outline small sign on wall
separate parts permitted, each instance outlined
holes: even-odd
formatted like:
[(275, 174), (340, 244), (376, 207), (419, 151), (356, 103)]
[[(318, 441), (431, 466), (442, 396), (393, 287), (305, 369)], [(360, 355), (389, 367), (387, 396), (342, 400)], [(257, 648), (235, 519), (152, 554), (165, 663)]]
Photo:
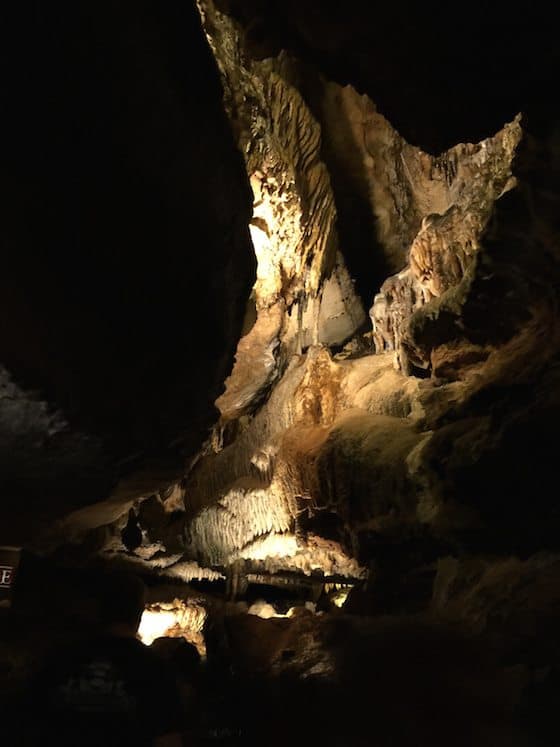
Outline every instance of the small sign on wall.
[(20, 560), (21, 548), (4, 546), (0, 546), (0, 607), (7, 607), (11, 606), (12, 593), (16, 575)]

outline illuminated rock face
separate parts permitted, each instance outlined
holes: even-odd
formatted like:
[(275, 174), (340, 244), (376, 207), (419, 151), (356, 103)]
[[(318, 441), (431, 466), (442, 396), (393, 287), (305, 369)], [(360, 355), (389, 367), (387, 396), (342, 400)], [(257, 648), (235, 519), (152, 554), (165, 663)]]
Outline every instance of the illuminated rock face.
[[(209, 0), (199, 3), (204, 28), (224, 78), (224, 103), (243, 154), (254, 195), (251, 233), (258, 265), (249, 329), (238, 345), (235, 367), (217, 404), (222, 415), (206, 451), (182, 484), (187, 515), (185, 553), (204, 564), (226, 566), (243, 558), (249, 565), (259, 557), (274, 570), (294, 568), (294, 557), (308, 573), (314, 565), (307, 548), (321, 535), (322, 516), (330, 516), (329, 540), (338, 543), (338, 551), (368, 557), (360, 548), (361, 537), (395, 531), (451, 532), (476, 525), (477, 513), (446, 495), (442, 480), (428, 459), (437, 438), (432, 431), (442, 414), (468, 402), (501, 356), (494, 340), (470, 339), (461, 326), (462, 309), (476, 302), (473, 287), (485, 264), (485, 239), (495, 203), (516, 187), (512, 163), (522, 135), (519, 117), (479, 144), (459, 144), (436, 158), (405, 142), (369, 100), (350, 87), (327, 82), (284, 53), (264, 60), (253, 59), (245, 44), (243, 29)], [(366, 202), (388, 277), (375, 289), (376, 278), (371, 277), (371, 330), (366, 335), (358, 297), (346, 269), (344, 235), (335, 231), (337, 184), (343, 165), (328, 171), (337, 157), (342, 165), (348, 152), (348, 160), (363, 171), (354, 186)], [(329, 319), (343, 319), (335, 333), (328, 333), (327, 298), (339, 312)], [(328, 351), (354, 335), (341, 356)], [(410, 374), (434, 375), (421, 386)], [(306, 75), (316, 87), (310, 95)]]
[[(320, 573), (361, 578), (367, 566), (414, 563), (407, 541), (427, 536), (426, 563), (449, 546), (492, 546), (492, 534), (506, 521), (503, 544), (531, 553), (554, 536), (554, 509), (538, 494), (533, 529), (524, 537), (524, 496), (533, 491), (531, 475), (550, 471), (557, 396), (558, 320), (558, 130), (542, 128), (537, 138), (516, 115), (524, 101), (498, 120), (494, 108), (482, 132), (472, 112), (433, 128), (434, 138), (421, 138), (440, 98), (433, 94), (422, 110), (404, 112), (406, 95), (373, 97), (373, 62), (361, 77), (339, 57), (350, 27), (368, 9), (347, 13), (338, 28), (327, 8), (312, 24), (304, 8), (201, 0), (193, 34), (213, 82), (196, 119), (168, 101), (165, 124), (146, 131), (146, 143), (158, 142), (159, 164), (174, 162), (173, 176), (147, 166), (172, 208), (172, 242), (161, 263), (142, 262), (129, 279), (126, 267), (105, 273), (121, 239), (109, 242), (93, 278), (114, 277), (113, 295), (138, 280), (136, 303), (117, 303), (114, 326), (95, 324), (96, 294), (77, 313), (97, 345), (75, 338), (60, 362), (53, 356), (47, 373), (61, 393), (60, 416), (46, 405), (57, 397), (30, 396), (13, 371), (31, 369), (40, 349), (32, 327), (25, 352), (10, 335), (2, 408), (18, 427), (33, 419), (28, 443), (44, 442), (54, 455), (41, 481), (66, 449), (77, 456), (64, 492), (74, 496), (76, 470), (85, 476), (95, 497), (106, 496), (119, 473), (115, 460), (137, 457), (139, 469), (149, 449), (188, 458), (186, 469), (149, 467), (107, 504), (73, 516), (62, 528), (72, 538), (95, 525), (95, 549), (123, 555), (122, 532), (130, 502), (135, 501), (143, 542), (131, 551), (136, 562), (182, 579), (221, 579), (231, 565), (252, 573)], [(55, 324), (50, 325), (47, 342), (60, 351), (68, 339), (72, 292), (65, 286)], [(284, 18), (276, 37), (297, 28), (299, 42), (276, 48), (267, 13)], [(122, 402), (123, 418), (108, 450), (106, 438), (111, 401)], [(159, 291), (155, 311), (138, 301), (153, 278)], [(171, 120), (178, 128), (172, 158), (160, 140)], [(137, 203), (124, 204), (120, 236)], [(167, 323), (176, 311), (181, 333), (177, 339)], [(27, 445), (10, 469), (16, 475), (27, 457)], [(254, 35), (260, 20), (264, 29), (261, 52)], [(131, 148), (144, 171), (143, 150)], [(69, 421), (71, 405), (76, 404), (76, 426)], [(200, 450), (211, 422), (216, 427)], [(141, 220), (132, 235), (142, 239)], [(197, 320), (185, 333), (184, 319)]]
[[(499, 479), (486, 480), (478, 463), (501, 475), (510, 458), (522, 463), (523, 447), (514, 434), (533, 419), (527, 404), (508, 410), (509, 386), (530, 387), (559, 352), (555, 294), (543, 269), (550, 258), (550, 279), (558, 272), (550, 213), (537, 216), (526, 191), (541, 170), (531, 139), (523, 136), (519, 116), (478, 143), (459, 143), (435, 157), (406, 141), (368, 98), (349, 86), (329, 81), (290, 55), (252, 56), (246, 29), (210, 0), (200, 1), (202, 24), (222, 74), (225, 108), (243, 158), (254, 197), (250, 231), (257, 262), (256, 281), (248, 302), (234, 366), (216, 403), (221, 416), (198, 458), (173, 489), (173, 511), (165, 492), (150, 501), (160, 506), (158, 520), (146, 511), (140, 521), (147, 538), (136, 554), (145, 567), (158, 568), (178, 578), (296, 574), (364, 579), (368, 566), (383, 589), (414, 583), (414, 564), (426, 564), (470, 538), (474, 545), (488, 543), (500, 520), (496, 509)], [(505, 546), (538, 550), (536, 538), (523, 538), (522, 510), (512, 513)], [(356, 243), (362, 236), (365, 253), (377, 254), (370, 273), (352, 278), (348, 268), (356, 266)], [(528, 474), (507, 482), (516, 504), (529, 488)], [(556, 407), (553, 367), (542, 400)], [(492, 391), (505, 417), (497, 421), (492, 414)], [(380, 609), (390, 608), (396, 597), (382, 591)], [(348, 228), (357, 213), (352, 201), (359, 203), (363, 222)], [(118, 539), (104, 544), (116, 556), (120, 553)], [(541, 529), (551, 516), (548, 508), (536, 521)], [(543, 455), (532, 450), (531, 463), (543, 464)], [(371, 304), (369, 325), (361, 301)]]
[(201, 655), (205, 654), (204, 642), (202, 631), (206, 617), (206, 610), (195, 603), (187, 604), (183, 600), (176, 599), (171, 602), (147, 605), (142, 615), (138, 631), (139, 638), (147, 645), (151, 645), (157, 638), (182, 638), (196, 646)]
[(302, 295), (316, 296), (325, 274), (333, 268), (337, 246), (334, 203), (328, 173), (320, 155), (320, 128), (302, 98), (292, 77), (296, 72), (287, 58), (260, 62), (252, 61), (243, 54), (241, 32), (230, 18), (216, 10), (212, 3), (200, 3), (204, 28), (222, 74), (224, 89), (224, 103), (246, 162), (254, 197), (253, 216), (251, 230), (258, 265), (255, 292), (257, 307), (267, 307), (282, 297), (289, 307)]
[[(171, 421), (189, 423), (190, 437), (198, 446), (212, 418), (215, 428), (178, 480), (156, 464), (114, 493), (110, 501), (71, 515), (61, 526), (62, 535), (77, 541), (95, 527), (89, 540), (97, 553), (184, 581), (285, 574), (314, 579), (322, 574), (361, 581), (372, 567), (386, 588), (397, 581), (386, 570), (394, 567), (408, 579), (419, 534), (425, 563), (463, 542), (464, 533), (484, 543), (500, 523), (497, 496), (505, 479), (517, 505), (531, 486), (528, 474), (511, 480), (503, 474), (510, 460), (522, 464), (525, 452), (516, 434), (556, 408), (553, 362), (558, 352), (556, 293), (549, 282), (557, 271), (550, 185), (541, 186), (543, 154), (554, 155), (549, 141), (540, 146), (523, 134), (516, 110), (478, 142), (458, 143), (434, 156), (404, 138), (364, 92), (340, 75), (335, 82), (293, 53), (255, 54), (246, 22), (222, 3), (200, 0), (201, 23), (223, 82), (216, 99), (225, 133), (237, 144), (240, 181), (223, 190), (211, 179), (201, 197), (219, 213), (224, 199), (253, 246), (256, 268), (253, 285), (241, 282), (249, 265), (238, 265), (233, 254), (215, 263), (210, 252), (202, 253), (216, 269), (210, 294), (203, 293), (205, 273), (194, 273), (206, 306), (193, 297), (198, 328), (189, 353), (213, 362), (209, 341), (223, 352), (223, 335), (214, 335), (207, 319), (229, 329), (230, 350), (238, 342), (232, 370), (223, 357), (208, 376), (188, 369), (218, 408), (205, 419), (178, 406)], [(508, 409), (508, 387), (528, 388), (550, 367), (538, 416), (526, 404)], [(133, 500), (143, 541), (127, 554), (122, 543), (128, 509)], [(511, 512), (510, 548), (524, 542), (522, 509)], [(233, 236), (221, 223), (207, 219), (208, 235)], [(502, 418), (492, 416), (491, 392), (495, 391)], [(220, 149), (207, 158), (207, 173), (230, 173), (210, 166)], [(542, 464), (543, 457), (533, 449), (530, 463)], [(538, 518), (539, 532), (551, 516), (546, 512)], [(499, 477), (485, 479), (479, 463)], [(534, 537), (526, 542), (530, 551), (539, 547)], [(538, 201), (529, 193), (538, 184)]]
[[(246, 398), (251, 395), (246, 380), (255, 381), (253, 398), (269, 381), (270, 370), (282, 368), (289, 356), (313, 344), (340, 345), (349, 339), (365, 322), (365, 314), (346, 267), (336, 226), (336, 212), (329, 174), (321, 153), (321, 128), (298, 88), (299, 69), (296, 62), (285, 56), (263, 61), (252, 60), (244, 53), (242, 32), (231, 18), (217, 10), (213, 3), (200, 2), (199, 6), (204, 28), (222, 74), (225, 105), (240, 149), (244, 156), (254, 198), (250, 229), (257, 262), (257, 279), (252, 293), (257, 315), (249, 338), (241, 341), (234, 369), (226, 384), (226, 392), (218, 402), (223, 417), (228, 418), (239, 412), (240, 404), (232, 402), (233, 392), (242, 389)], [(252, 358), (251, 372), (247, 372), (246, 357)], [(242, 406), (250, 410), (250, 399)]]
[[(493, 137), (474, 145), (459, 145), (436, 158), (428, 156), (417, 149), (402, 145), (392, 156), (399, 155), (405, 169), (396, 183), (406, 184), (405, 197), (396, 203), (401, 209), (387, 211), (385, 223), (379, 227), (389, 247), (396, 237), (406, 237), (414, 223), (400, 226), (395, 222), (403, 215), (423, 216), (421, 225), (406, 251), (406, 268), (384, 281), (370, 311), (376, 350), (394, 349), (396, 366), (409, 375), (412, 364), (424, 369), (430, 367), (430, 360), (417, 356), (411, 361), (408, 352), (415, 344), (409, 324), (414, 313), (416, 320), (425, 313), (429, 315), (438, 305), (436, 300), (425, 312), (422, 307), (459, 285), (476, 261), (481, 238), (492, 213), (494, 202), (516, 185), (512, 172), (512, 161), (522, 133), (518, 118)], [(387, 196), (379, 195), (379, 204), (388, 203)], [(395, 170), (388, 168), (381, 173), (395, 174)]]
[[(152, 188), (118, 171), (108, 202), (130, 194), (114, 236), (104, 210), (80, 213), (69, 229), (91, 228), (94, 294), (71, 281), (60, 289), (52, 280), (75, 247), (37, 267), (31, 312), (21, 302), (9, 274), (2, 300), (15, 318), (0, 371), (0, 413), (10, 438), (0, 437), (12, 486), (24, 471), (39, 508), (56, 489), (61, 512), (106, 496), (119, 474), (133, 474), (108, 500), (67, 516), (52, 544), (75, 541), (75, 554), (127, 566), (157, 578), (156, 596), (167, 581), (186, 594), (190, 585), (219, 591), (218, 613), (204, 597), (193, 617), (197, 636), (204, 617), (225, 615), (223, 595), (248, 597), (249, 585), (293, 591), (300, 603), (294, 620), (284, 619), (260, 598), (251, 609), (271, 616), (267, 622), (242, 614), (229, 626), (237, 663), (268, 674), (341, 675), (348, 695), (365, 668), (376, 672), (375, 690), (360, 689), (362, 711), (382, 701), (380, 721), (390, 737), (408, 702), (413, 709), (434, 661), (428, 656), (410, 668), (412, 654), (425, 654), (414, 613), (465, 626), (471, 636), (488, 636), (513, 689), (554, 680), (557, 670), (559, 517), (556, 494), (557, 431), (560, 412), (560, 164), (558, 96), (541, 105), (527, 83), (535, 72), (554, 92), (557, 64), (543, 65), (504, 31), (506, 23), (524, 23), (529, 10), (493, 25), (488, 18), (449, 29), (449, 17), (357, 0), (348, 4), (241, 0), (199, 0), (194, 35), (206, 65), (177, 87), (156, 84), (159, 117), (144, 119), (142, 101), (116, 127), (125, 142), (136, 132), (130, 160)], [(166, 606), (155, 596), (151, 619), (158, 633), (184, 636), (188, 628), (183, 598)], [(475, 683), (470, 695), (482, 688), (469, 660), (445, 669), (457, 648), (452, 640), (440, 682)], [(351, 622), (312, 615), (333, 589), (343, 593)], [(348, 647), (362, 623), (375, 651), (346, 668)], [(457, 713), (443, 743), (485, 744), (467, 731), (457, 734)], [(37, 332), (37, 313), (62, 293), (44, 334)], [(410, 743), (436, 744), (429, 717), (423, 735), (408, 734)], [(447, 634), (437, 623), (427, 637), (438, 651)], [(95, 320), (107, 289), (120, 301)], [(64, 194), (73, 204), (74, 172), (66, 169)], [(172, 457), (172, 467), (144, 458), (151, 450)], [(169, 46), (180, 56), (192, 37), (185, 34)], [(127, 519), (130, 505), (137, 531), (128, 542)], [(107, 180), (87, 161), (103, 195)], [(423, 713), (445, 710), (439, 701), (423, 703)], [(111, 437), (115, 401), (122, 410)], [(56, 394), (34, 391), (46, 380)], [(153, 60), (166, 60), (167, 41)], [(54, 166), (59, 152), (44, 148)], [(348, 745), (344, 723), (339, 742)]]

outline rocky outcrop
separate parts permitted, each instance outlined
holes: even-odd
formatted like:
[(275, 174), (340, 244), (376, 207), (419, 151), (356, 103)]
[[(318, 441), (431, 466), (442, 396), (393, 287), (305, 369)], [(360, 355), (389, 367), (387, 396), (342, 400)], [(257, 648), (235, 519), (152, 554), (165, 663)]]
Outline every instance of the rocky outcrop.
[[(199, 2), (203, 25), (221, 71), (224, 85), (224, 103), (241, 151), (244, 156), (254, 198), (250, 229), (257, 260), (257, 279), (253, 293), (256, 315), (250, 335), (241, 339), (234, 368), (227, 382), (225, 396), (217, 403), (225, 420), (234, 416), (227, 408), (237, 392), (243, 392), (243, 409), (248, 410), (261, 402), (273, 379), (283, 369), (289, 356), (315, 344), (340, 345), (350, 338), (365, 321), (364, 312), (346, 268), (336, 227), (336, 212), (329, 174), (321, 155), (321, 128), (298, 89), (298, 63), (285, 55), (261, 61), (250, 58), (244, 50), (242, 31), (232, 18), (219, 10), (211, 0)], [(247, 359), (252, 361), (251, 370), (247, 371)]]
[[(392, 368), (391, 355), (333, 359), (327, 349), (317, 347), (294, 359), (266, 402), (252, 419), (240, 418), (232, 435), (228, 425), (219, 425), (207, 451), (179, 487), (141, 503), (136, 516), (144, 536), (141, 546), (126, 553), (121, 534), (127, 522), (126, 514), (99, 533), (96, 548), (116, 560), (119, 555), (175, 577), (210, 578), (215, 571), (235, 565), (237, 574), (290, 573), (362, 579), (364, 570), (350, 555), (358, 525), (389, 521), (398, 526), (413, 519), (417, 509), (407, 469), (408, 452), (422, 439), (416, 424), (422, 413), (417, 380), (404, 378)], [(93, 522), (106, 523), (111, 514), (97, 511), (97, 521), (90, 510), (87, 516), (69, 516), (63, 532), (77, 541), (87, 535)]]
[[(522, 408), (504, 417), (488, 409), (491, 391), (506, 403), (510, 384), (526, 386), (556, 355), (554, 291), (538, 292), (542, 269), (533, 269), (524, 279), (512, 268), (529, 261), (530, 253), (518, 237), (535, 229), (527, 220), (526, 175), (532, 168), (519, 117), (479, 144), (460, 144), (435, 157), (404, 141), (368, 99), (350, 87), (329, 83), (285, 54), (265, 60), (253, 58), (246, 48), (246, 30), (208, 1), (200, 4), (205, 29), (223, 74), (226, 106), (254, 189), (252, 236), (259, 266), (233, 370), (217, 403), (222, 417), (196, 463), (176, 487), (176, 512), (159, 510), (162, 520), (144, 517), (145, 542), (136, 555), (160, 548), (141, 560), (153, 569), (167, 554), (166, 573), (193, 563), (204, 574), (220, 573), (228, 577), (294, 574), (362, 579), (368, 567), (380, 610), (403, 611), (427, 603), (439, 553), (486, 548), (498, 526), (499, 487), (487, 488), (478, 461), (502, 475), (501, 452), (518, 454), (510, 436), (532, 417)], [(340, 351), (339, 344), (358, 329), (351, 312), (360, 305), (344, 263), (345, 235), (334, 230), (341, 187), (355, 189), (375, 228), (375, 243), (389, 271), (402, 269), (385, 280), (372, 308), (372, 336), (357, 336)], [(521, 514), (511, 514), (509, 546), (536, 549), (535, 537), (523, 541)], [(396, 589), (408, 589), (415, 601), (395, 607)], [(510, 486), (516, 497), (529, 488), (525, 478)], [(498, 309), (490, 321), (483, 315), (486, 304)], [(551, 338), (548, 347), (538, 344), (546, 327)], [(546, 511), (535, 524), (542, 528), (552, 517)], [(550, 402), (554, 401), (552, 378), (545, 388)]]
[[(383, 169), (396, 209), (386, 210), (388, 216), (380, 230), (394, 241), (396, 237), (406, 238), (414, 229), (414, 217), (411, 225), (399, 225), (397, 216), (422, 216), (421, 225), (406, 252), (407, 267), (383, 283), (370, 311), (376, 350), (395, 349), (395, 364), (409, 375), (414, 365), (421, 369), (430, 367), (430, 361), (416, 355), (412, 362), (407, 353), (414, 344), (414, 331), (425, 315), (432, 318), (439, 305), (438, 298), (459, 285), (476, 260), (482, 236), (492, 212), (494, 201), (516, 185), (512, 172), (512, 160), (521, 136), (521, 130), (518, 118), (493, 138), (488, 139), (477, 145), (458, 146), (435, 159), (413, 148), (401, 146), (393, 156), (393, 164), (400, 158), (405, 168), (404, 174), (389, 168)], [(409, 187), (399, 196), (391, 184)], [(427, 310), (421, 309), (434, 300)], [(384, 203), (381, 194), (377, 201)]]
[[(529, 744), (546, 743), (544, 723), (555, 725), (558, 692), (557, 597), (559, 514), (555, 493), (560, 351), (560, 147), (555, 97), (538, 100), (536, 81), (553, 91), (557, 66), (544, 46), (528, 58), (532, 11), (452, 24), (450, 18), (395, 5), (199, 0), (202, 26), (177, 23), (171, 9), (147, 9), (131, 34), (123, 7), (92, 30), (122, 74), (131, 103), (121, 109), (119, 83), (100, 66), (111, 104), (94, 85), (76, 99), (101, 139), (78, 127), (80, 138), (52, 136), (63, 109), (55, 99), (46, 134), (25, 153), (22, 174), (44, 163), (34, 192), (8, 176), (39, 221), (24, 235), (13, 218), (6, 223), (12, 246), (2, 301), (14, 324), (5, 330), (0, 386), (1, 444), (13, 452), (2, 473), (13, 495), (35, 496), (21, 523), (21, 537), (56, 505), (66, 512), (97, 497), (108, 499), (67, 514), (50, 539), (65, 564), (101, 562), (142, 572), (152, 583), (151, 611), (181, 622), (166, 631), (186, 635), (185, 596), (196, 588), (215, 591), (195, 604), (197, 636), (204, 614), (206, 643), (218, 629), (220, 655), (230, 655), (221, 673), (228, 688), (237, 672), (246, 689), (231, 687), (224, 702), (259, 703), (243, 733), (245, 741), (303, 739), (269, 728), (279, 704), (307, 703), (306, 737), (330, 743), (378, 739), (406, 744), (511, 744), (527, 730)], [(66, 47), (48, 63), (64, 93), (75, 89), (60, 71), (84, 71), (89, 82), (98, 78), (81, 57), (69, 68)], [(187, 46), (211, 84), (177, 64)], [(320, 731), (325, 712), (342, 715), (340, 725)], [(75, 246), (89, 261), (77, 284)], [(76, 168), (57, 161), (76, 143)], [(231, 618), (222, 597), (245, 598)], [(249, 236), (256, 256), (256, 277), (250, 277)], [(515, 709), (532, 717), (511, 730)], [(44, 236), (47, 258), (32, 250)], [(347, 595), (346, 614), (330, 614)], [(31, 292), (19, 292), (28, 267)], [(524, 33), (503, 34), (521, 21)]]
[[(531, 137), (523, 136), (520, 117), (480, 142), (459, 144), (435, 156), (404, 140), (370, 99), (352, 86), (328, 81), (320, 71), (284, 52), (265, 57), (255, 54), (250, 29), (234, 9), (205, 0), (199, 4), (204, 29), (220, 69), (225, 106), (254, 193), (250, 230), (257, 261), (257, 279), (247, 304), (235, 364), (218, 400), (219, 422), (183, 478), (136, 506), (143, 543), (128, 551), (128, 561), (186, 579), (274, 574), (329, 575), (362, 579), (368, 566), (379, 589), (415, 576), (414, 564), (428, 568), (440, 553), (466, 546), (473, 552), (490, 543), (499, 516), (497, 480), (486, 481), (477, 462), (501, 474), (502, 452), (517, 458), (522, 449), (514, 442), (522, 424), (536, 422), (527, 404), (505, 413), (511, 386), (530, 387), (557, 356), (555, 292), (543, 280), (557, 271), (549, 184), (539, 186), (546, 215), (537, 215), (528, 186), (542, 179), (542, 160)], [(121, 541), (126, 518), (115, 505), (71, 516), (63, 531), (78, 538), (96, 524), (95, 548), (117, 559), (125, 554)], [(379, 254), (376, 272), (356, 279), (348, 273), (361, 235), (367, 250)], [(371, 310), (372, 332), (365, 335), (360, 299), (369, 283), (369, 299), (380, 288)], [(521, 541), (522, 512), (511, 512), (509, 551)], [(543, 412), (555, 402), (552, 371), (543, 385)], [(354, 195), (366, 220), (350, 230)], [(528, 489), (528, 479), (507, 482), (515, 497)], [(535, 523), (542, 529), (553, 516), (550, 510)], [(532, 462), (543, 467), (547, 458), (533, 451)], [(537, 550), (536, 531), (525, 548)], [(496, 411), (487, 403), (496, 393)]]
[[(394, 372), (388, 356), (334, 361), (325, 348), (311, 348), (305, 356), (294, 359), (266, 403), (230, 444), (219, 442), (215, 453), (207, 456), (196, 466), (185, 485), (185, 507), (189, 516), (186, 553), (202, 553), (206, 562), (228, 563), (238, 552), (242, 557), (256, 541), (278, 535), (277, 550), (271, 545), (271, 562), (277, 567), (292, 568), (292, 558), (302, 552), (313, 536), (305, 537), (305, 518), (323, 512), (338, 517), (340, 527), (330, 539), (340, 542), (344, 540), (344, 526), (376, 512), (374, 494), (383, 502), (391, 495), (401, 494), (394, 486), (382, 484), (375, 470), (385, 471), (388, 479), (405, 467), (406, 454), (418, 440), (413, 423), (403, 420), (412, 410), (417, 384), (407, 381)], [(400, 467), (387, 460), (392, 448)]]

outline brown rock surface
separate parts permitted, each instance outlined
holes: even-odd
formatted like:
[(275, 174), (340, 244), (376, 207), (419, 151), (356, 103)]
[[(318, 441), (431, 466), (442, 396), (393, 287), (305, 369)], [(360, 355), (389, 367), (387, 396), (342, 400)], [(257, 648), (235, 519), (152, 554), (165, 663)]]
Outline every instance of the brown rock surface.
[[(465, 18), (459, 25), (423, 6), (405, 11), (395, 4), (198, 0), (202, 23), (186, 33), (171, 10), (148, 7), (130, 32), (123, 7), (91, 30), (109, 57), (94, 70), (80, 55), (71, 70), (83, 71), (77, 113), (55, 101), (25, 157), (9, 174), (39, 173), (38, 197), (9, 175), (38, 223), (6, 221), (13, 250), (3, 279), (6, 316), (0, 402), (9, 438), (2, 437), (7, 488), (31, 497), (19, 534), (56, 508), (67, 514), (49, 540), (67, 562), (134, 567), (156, 582), (191, 583), (269, 611), (297, 602), (332, 611), (328, 588), (354, 586), (348, 604), (354, 617), (307, 614), (264, 620), (240, 614), (225, 623), (243, 688), (231, 687), (227, 666), (220, 672), (233, 703), (258, 703), (244, 741), (351, 743), (510, 745), (528, 730), (528, 745), (549, 745), (539, 724), (555, 724), (558, 703), (557, 564), (560, 518), (554, 486), (559, 408), (560, 161), (558, 101), (552, 94), (559, 56), (552, 24), (535, 26), (535, 8)], [(280, 703), (293, 710), (303, 700), (309, 717), (302, 732), (271, 727)], [(48, 62), (65, 100), (74, 82), (61, 75), (71, 42)], [(61, 136), (76, 157), (76, 168), (56, 160), (66, 149), (52, 133), (66, 110), (73, 115)], [(138, 519), (137, 541), (122, 544), (129, 508)], [(116, 65), (131, 102), (119, 109), (119, 78), (106, 73)], [(248, 231), (256, 254), (256, 283), (251, 286)], [(178, 62), (187, 46), (197, 67)], [(82, 132), (83, 111), (98, 127)], [(46, 196), (54, 172), (60, 175), (50, 200)], [(86, 272), (76, 274), (79, 245)], [(325, 728), (325, 712), (341, 719)], [(62, 137), (76, 125), (79, 139)], [(81, 10), (70, 18), (82, 30)], [(515, 715), (518, 735), (506, 730)]]

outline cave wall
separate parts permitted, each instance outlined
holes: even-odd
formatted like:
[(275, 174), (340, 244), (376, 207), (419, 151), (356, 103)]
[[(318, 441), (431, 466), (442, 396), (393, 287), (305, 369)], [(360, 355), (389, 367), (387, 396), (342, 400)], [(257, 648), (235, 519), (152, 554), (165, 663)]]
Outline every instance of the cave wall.
[[(8, 509), (0, 529), (12, 543), (55, 515), (108, 496), (119, 476), (130, 476), (108, 502), (69, 514), (50, 539), (65, 563), (99, 560), (177, 582), (213, 582), (235, 595), (251, 581), (299, 584), (306, 592), (334, 579), (354, 585), (345, 608), (353, 620), (317, 644), (326, 617), (259, 624), (243, 615), (231, 625), (235, 655), (247, 659), (271, 642), (263, 668), (292, 667), (306, 677), (332, 671), (338, 646), (362, 626), (382, 647), (405, 615), (410, 654), (420, 655), (418, 682), (434, 661), (423, 653), (416, 613), (435, 621), (436, 650), (449, 624), (489, 643), (496, 661), (492, 676), (512, 682), (515, 695), (532, 685), (552, 699), (560, 664), (557, 648), (559, 519), (554, 483), (559, 400), (560, 120), (554, 89), (559, 49), (534, 9), (502, 15), (488, 8), (484, 18), (453, 25), (447, 15), (390, 5), (220, 0), (201, 0), (195, 5), (118, 4), (110, 12), (86, 4), (66, 17), (20, 12), (20, 30), (35, 29), (17, 54), (20, 74), (10, 81), (13, 150), (6, 228), (10, 248), (3, 271), (0, 389), (3, 496)], [(379, 666), (379, 650), (370, 665), (393, 686), (388, 704), (400, 705), (402, 682), (392, 677), (393, 660)], [(339, 668), (348, 692), (363, 664), (359, 645), (355, 667)], [(45, 67), (31, 65), (29, 49), (44, 51)], [(461, 666), (453, 664), (449, 682), (461, 682)]]
[[(193, 467), (173, 489), (184, 518), (172, 517), (174, 540), (164, 519), (146, 531), (155, 543), (172, 543), (175, 561), (220, 567), (265, 555), (270, 568), (288, 567), (321, 539), (335, 543), (347, 561), (404, 568), (419, 541), (431, 563), (441, 552), (474, 553), (494, 547), (504, 553), (541, 550), (546, 526), (546, 547), (554, 547), (554, 507), (543, 498), (529, 532), (522, 508), (532, 469), (550, 471), (547, 444), (556, 400), (555, 363), (558, 352), (555, 276), (557, 271), (557, 228), (549, 170), (558, 158), (553, 134), (537, 138), (535, 97), (523, 98), (523, 87), (514, 104), (485, 111), (485, 129), (479, 142), (448, 142), (449, 132), (469, 136), (482, 130), (472, 111), (460, 126), (452, 117), (417, 144), (409, 142), (384, 115), (391, 110), (382, 95), (378, 104), (364, 92), (366, 77), (351, 76), (352, 65), (339, 67), (333, 81), (327, 78), (351, 23), (361, 17), (357, 8), (330, 47), (318, 54), (312, 39), (333, 31), (331, 9), (300, 45), (304, 11), (289, 11), (301, 35), (290, 35), (281, 22), (274, 33), (266, 23), (281, 12), (276, 7), (199, 2), (204, 29), (222, 74), (225, 107), (253, 189), (252, 239), (259, 267), (233, 369), (217, 404), (221, 417)], [(329, 334), (324, 297), (335, 296), (344, 332)], [(369, 291), (371, 326), (367, 332), (358, 312)], [(530, 445), (515, 436), (526, 425), (534, 434)], [(373, 86), (377, 51), (371, 52), (368, 82)], [(510, 460), (521, 466), (511, 478), (503, 474)], [(493, 539), (501, 521), (509, 527), (502, 540)], [(437, 106), (441, 93), (436, 87), (425, 104)], [(355, 264), (361, 235), (364, 256), (377, 255)], [(401, 95), (397, 122), (411, 102)], [(428, 126), (424, 109), (414, 139)], [(461, 75), (452, 96), (465, 96)], [(184, 536), (177, 538), (176, 522), (185, 521)], [(288, 53), (273, 46), (279, 37), (285, 40)], [(528, 402), (534, 386), (540, 403)], [(153, 499), (165, 508), (167, 493)], [(264, 35), (261, 47), (255, 40), (256, 28)], [(507, 109), (509, 119), (495, 121)], [(362, 273), (351, 278), (348, 267)]]
[(4, 249), (0, 286), (0, 360), (2, 367), (0, 418), (2, 516), (0, 541), (17, 543), (32, 536), (44, 524), (70, 510), (107, 497), (119, 479), (141, 473), (126, 495), (128, 499), (182, 473), (184, 463), (198, 450), (216, 416), (214, 403), (229, 372), (254, 274), (254, 259), (247, 227), (251, 212), (250, 186), (223, 108), (220, 78), (193, 3), (171, 2), (161, 7), (145, 2), (58, 4), (44, 8), (25, 2), (5, 13), (10, 63), (3, 70), (5, 154), (3, 216)]
[(205, 31), (221, 71), (224, 85), (224, 104), (240, 149), (244, 155), (254, 197), (250, 230), (257, 260), (257, 278), (252, 295), (256, 315), (251, 331), (241, 340), (234, 369), (226, 384), (226, 391), (217, 403), (223, 419), (232, 419), (250, 408), (250, 400), (260, 401), (291, 355), (313, 344), (339, 345), (347, 341), (365, 322), (364, 310), (348, 272), (336, 224), (337, 216), (330, 176), (322, 155), (320, 125), (299, 90), (300, 69), (297, 61), (284, 54), (265, 60), (254, 60), (245, 50), (243, 29), (212, 2), (200, 2), (199, 7)]

